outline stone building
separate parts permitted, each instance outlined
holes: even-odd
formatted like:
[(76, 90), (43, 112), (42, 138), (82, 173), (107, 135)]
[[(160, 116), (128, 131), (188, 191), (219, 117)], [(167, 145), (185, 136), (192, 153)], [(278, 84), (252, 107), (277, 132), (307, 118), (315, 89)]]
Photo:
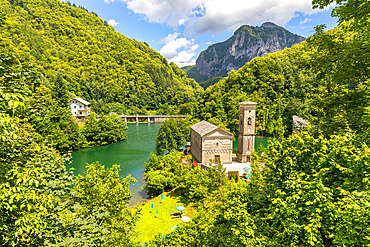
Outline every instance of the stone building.
[(255, 121), (256, 105), (258, 104), (250, 101), (240, 102), (239, 124), (238, 147), (237, 157), (237, 161), (243, 163), (247, 162), (251, 162), (251, 155), (254, 148), (255, 142)]
[(191, 137), (190, 150), (193, 155), (202, 169), (207, 169), (210, 163), (220, 160), (225, 170), (229, 177), (241, 176), (244, 174), (249, 177), (250, 173), (251, 157), (255, 144), (255, 124), (256, 120), (255, 116), (257, 103), (255, 103), (250, 101), (240, 102), (239, 126), (238, 147), (238, 151), (236, 155), (236, 160), (233, 160), (232, 154), (233, 148), (232, 142), (233, 134), (225, 130), (205, 121), (196, 124), (191, 127)]
[(191, 151), (193, 155), (200, 163), (205, 164), (221, 161), (224, 165), (232, 162), (232, 146), (233, 134), (221, 128), (206, 121), (203, 121), (196, 124), (191, 127)]

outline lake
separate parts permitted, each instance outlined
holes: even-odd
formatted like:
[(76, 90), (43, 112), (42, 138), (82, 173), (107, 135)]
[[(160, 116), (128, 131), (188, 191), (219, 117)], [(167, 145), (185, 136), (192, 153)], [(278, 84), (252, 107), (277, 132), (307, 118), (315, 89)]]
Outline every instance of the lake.
[(74, 167), (75, 169), (75, 175), (84, 173), (86, 163), (91, 163), (96, 161), (110, 168), (113, 164), (117, 164), (121, 165), (120, 175), (125, 177), (129, 174), (139, 181), (129, 187), (133, 195), (130, 201), (130, 206), (135, 204), (143, 199), (147, 198), (147, 196), (141, 188), (144, 184), (143, 177), (144, 167), (144, 163), (148, 161), (149, 154), (155, 151), (155, 139), (161, 123), (142, 123), (138, 124), (134, 123), (128, 123), (128, 129), (125, 131), (128, 139), (116, 143), (104, 146), (89, 148), (78, 150), (72, 153), (73, 162), (67, 166), (67, 168)]
[[(110, 168), (113, 164), (117, 164), (121, 165), (120, 175), (125, 177), (129, 174), (139, 181), (130, 187), (133, 196), (130, 201), (130, 205), (134, 205), (142, 200), (147, 198), (147, 194), (140, 188), (146, 184), (143, 182), (144, 163), (148, 161), (149, 154), (155, 151), (155, 139), (161, 123), (138, 123), (127, 123), (128, 128), (126, 131), (127, 139), (116, 143), (104, 146), (89, 148), (78, 150), (72, 153), (73, 162), (66, 167), (68, 168), (75, 167), (74, 174), (76, 175), (84, 173), (86, 163), (90, 164), (96, 161)], [(256, 137), (256, 148), (261, 144), (267, 147), (267, 141), (272, 138), (261, 137)], [(237, 137), (233, 144), (233, 149), (237, 151)]]

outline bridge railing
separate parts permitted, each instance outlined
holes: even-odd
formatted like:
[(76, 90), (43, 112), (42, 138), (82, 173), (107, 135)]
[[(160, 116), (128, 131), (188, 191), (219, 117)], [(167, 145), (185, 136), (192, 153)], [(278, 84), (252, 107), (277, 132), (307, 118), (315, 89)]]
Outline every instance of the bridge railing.
[(128, 123), (132, 122), (133, 123), (161, 123), (165, 121), (170, 118), (179, 118), (184, 119), (189, 116), (187, 115), (146, 115), (142, 116), (138, 115), (117, 115), (122, 118)]

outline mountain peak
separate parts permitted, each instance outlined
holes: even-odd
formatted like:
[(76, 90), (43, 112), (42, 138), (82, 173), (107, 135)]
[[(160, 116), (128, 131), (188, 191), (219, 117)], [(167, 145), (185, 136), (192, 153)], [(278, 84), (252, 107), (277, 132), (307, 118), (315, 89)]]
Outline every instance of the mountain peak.
[(272, 28), (281, 27), (272, 22), (266, 22), (262, 24), (261, 27), (270, 28)]

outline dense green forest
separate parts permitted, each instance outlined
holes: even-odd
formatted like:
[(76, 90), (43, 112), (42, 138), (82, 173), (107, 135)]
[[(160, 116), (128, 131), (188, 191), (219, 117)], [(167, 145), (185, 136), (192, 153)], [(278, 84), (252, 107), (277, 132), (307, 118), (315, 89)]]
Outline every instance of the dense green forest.
[(314, 78), (310, 70), (298, 68), (298, 63), (306, 53), (305, 48), (308, 45), (305, 42), (295, 45), (291, 48), (286, 48), (282, 51), (270, 54), (260, 58), (256, 58), (246, 64), (236, 72), (232, 71), (229, 76), (223, 79), (216, 84), (206, 89), (204, 93), (198, 98), (198, 106), (194, 115), (197, 118), (206, 120), (217, 125), (222, 125), (237, 135), (239, 120), (239, 107), (238, 103), (247, 99), (257, 103), (257, 134), (272, 136), (277, 131), (282, 132), (291, 132), (292, 128), (292, 115), (296, 115), (305, 116), (309, 111), (307, 103), (314, 86), (308, 82)]
[[(119, 176), (119, 165), (107, 170), (97, 162), (87, 166), (85, 174), (74, 177), (71, 171), (66, 170), (65, 164), (70, 163), (71, 155), (62, 155), (54, 147), (54, 140), (61, 145), (65, 145), (67, 150), (73, 149), (71, 142), (75, 141), (81, 137), (78, 127), (72, 119), (71, 113), (66, 110), (66, 97), (62, 90), (51, 93), (41, 83), (37, 71), (27, 62), (20, 62), (18, 50), (9, 39), (0, 36), (0, 201), (0, 246), (98, 246), (104, 244), (112, 246), (123, 245), (130, 246), (134, 230), (136, 210), (127, 208), (130, 197), (129, 185), (137, 181), (131, 177), (123, 178)], [(108, 117), (100, 120), (90, 119), (83, 130), (86, 143), (93, 133), (92, 142), (111, 141), (105, 137), (112, 134), (106, 130), (119, 131), (119, 138), (125, 138), (124, 127), (117, 119)], [(0, 31), (7, 25), (5, 12), (0, 9)], [(55, 79), (55, 85), (63, 85), (63, 78), (59, 75)], [(50, 131), (51, 139), (41, 135), (42, 131)], [(95, 130), (105, 126), (105, 131)], [(63, 96), (56, 100), (54, 95)], [(58, 150), (65, 148), (57, 145)]]
[(52, 81), (59, 71), (67, 82), (71, 97), (79, 96), (90, 102), (94, 111), (98, 113), (107, 113), (112, 112), (133, 114), (151, 111), (157, 111), (161, 113), (177, 113), (179, 106), (195, 101), (202, 89), (193, 79), (189, 79), (183, 71), (173, 63), (168, 64), (165, 58), (144, 43), (128, 38), (114, 31), (113, 27), (101, 19), (94, 13), (83, 8), (56, 0), (1, 0), (0, 5), (6, 12), (8, 16), (7, 21), (8, 25), (0, 31), (2, 36), (11, 39), (19, 51), (20, 61), (34, 64), (40, 73), (41, 79), (46, 86)]

